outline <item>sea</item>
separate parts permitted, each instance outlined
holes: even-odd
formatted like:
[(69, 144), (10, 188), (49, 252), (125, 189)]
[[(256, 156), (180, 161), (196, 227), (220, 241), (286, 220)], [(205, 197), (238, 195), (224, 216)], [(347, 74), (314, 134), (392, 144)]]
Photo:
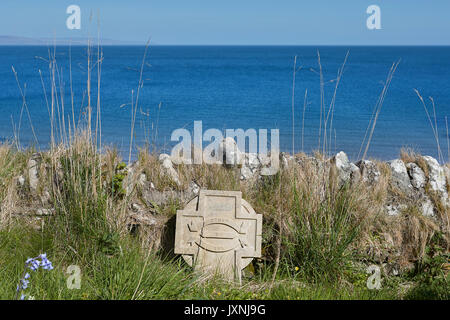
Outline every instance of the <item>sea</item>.
[[(176, 142), (170, 139), (175, 129), (185, 128), (192, 133), (195, 121), (202, 121), (203, 132), (213, 127), (225, 133), (227, 129), (260, 130), (279, 129), (281, 151), (310, 153), (323, 149), (324, 133), (324, 119), (328, 118), (326, 137), (326, 152), (332, 154), (343, 150), (354, 161), (361, 157), (373, 127), (373, 131), (366, 157), (386, 160), (398, 158), (401, 148), (410, 148), (418, 152), (438, 158), (438, 139), (444, 162), (448, 159), (448, 117), (450, 113), (450, 47), (440, 46), (175, 46), (94, 46), (89, 49), (85, 46), (0, 46), (0, 142), (16, 140), (21, 148), (32, 146), (45, 151), (50, 145), (52, 103), (54, 112), (54, 134), (57, 140), (68, 134), (68, 122), (81, 128), (86, 124), (86, 109), (90, 99), (93, 112), (92, 127), (100, 120), (102, 146), (116, 148), (127, 160), (131, 142), (133, 159), (140, 148), (150, 148), (159, 152), (169, 152)], [(387, 89), (386, 82), (392, 65), (400, 62)], [(377, 102), (384, 89), (386, 90), (382, 105)], [(374, 126), (372, 118), (377, 107), (379, 111)], [(89, 96), (87, 81), (89, 74), (91, 79)], [(338, 76), (342, 67), (342, 73), (336, 88)], [(66, 131), (62, 129), (63, 118)]]

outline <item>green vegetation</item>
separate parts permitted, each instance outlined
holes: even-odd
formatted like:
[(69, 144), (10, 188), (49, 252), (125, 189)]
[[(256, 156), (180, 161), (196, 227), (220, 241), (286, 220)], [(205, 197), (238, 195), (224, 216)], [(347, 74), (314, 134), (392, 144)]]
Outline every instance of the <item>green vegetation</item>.
[[(27, 259), (45, 252), (55, 269), (33, 272), (26, 295), (35, 299), (449, 299), (448, 261), (449, 257), (449, 208), (442, 205), (429, 190), (440, 220), (436, 222), (423, 216), (416, 203), (390, 186), (390, 172), (386, 164), (374, 161), (381, 174), (376, 184), (369, 187), (360, 182), (342, 186), (323, 155), (330, 154), (331, 136), (328, 143), (327, 124), (332, 132), (334, 102), (330, 105), (324, 122), (323, 137), (318, 149), (323, 151), (313, 158), (303, 154), (295, 155), (295, 165), (290, 165), (273, 176), (262, 176), (256, 181), (240, 181), (239, 168), (229, 168), (219, 165), (178, 165), (179, 181), (173, 181), (162, 169), (156, 153), (142, 149), (132, 175), (115, 150), (98, 151), (101, 144), (101, 118), (94, 119), (91, 101), (91, 72), (98, 67), (97, 97), (100, 97), (100, 73), (103, 56), (99, 46), (96, 64), (88, 45), (86, 105), (82, 107), (83, 122), (74, 116), (65, 123), (64, 116), (63, 103), (51, 104), (51, 145), (48, 151), (39, 153), (37, 166), (38, 186), (31, 187), (28, 165), (36, 150), (22, 150), (17, 140), (15, 146), (0, 143), (0, 299), (13, 299)], [(201, 188), (242, 191), (243, 196), (263, 218), (262, 257), (253, 261), (244, 271), (242, 286), (195, 274), (180, 257), (175, 257), (166, 246), (173, 240), (169, 227), (177, 210), (184, 206), (178, 195), (187, 189), (192, 181)], [(51, 101), (57, 101), (65, 96), (63, 87), (58, 86), (56, 54), (49, 55)], [(146, 46), (135, 98), (131, 105), (130, 161), (140, 89), (143, 85), (142, 75), (147, 51)], [(374, 264), (381, 268), (382, 286), (381, 290), (368, 290), (366, 266)], [(382, 213), (389, 196), (391, 201), (400, 200), (409, 204), (398, 216), (392, 217)], [(79, 265), (81, 272), (81, 289), (67, 288), (68, 266)], [(170, 196), (159, 203), (145, 197), (150, 182), (154, 193), (169, 191)], [(426, 170), (422, 157), (402, 152), (402, 157)], [(380, 99), (384, 96), (397, 64), (393, 64)], [(375, 116), (368, 139), (364, 138), (366, 154), (376, 122)], [(135, 204), (144, 211), (144, 218), (137, 216)], [(146, 191), (142, 185), (139, 175), (145, 175)], [(377, 115), (382, 105), (380, 101), (374, 111)], [(326, 108), (321, 100), (321, 117)], [(101, 114), (99, 99), (96, 114)], [(145, 221), (150, 216), (151, 224)]]
[[(382, 290), (368, 290), (366, 283), (369, 276), (365, 270), (372, 257), (363, 254), (359, 248), (380, 238), (381, 231), (387, 230), (372, 201), (381, 195), (370, 194), (360, 185), (339, 187), (333, 178), (307, 168), (286, 169), (253, 185), (242, 183), (232, 169), (216, 166), (183, 167), (179, 169), (181, 181), (195, 180), (203, 187), (241, 190), (248, 201), (264, 216), (263, 235), (263, 258), (254, 260), (244, 272), (244, 280), (241, 286), (196, 274), (180, 258), (164, 254), (163, 245), (156, 244), (164, 238), (164, 226), (182, 206), (182, 202), (172, 199), (162, 205), (150, 204), (154, 216), (164, 222), (155, 229), (131, 232), (128, 218), (130, 204), (142, 196), (136, 184), (131, 194), (126, 193), (124, 185), (127, 174), (124, 164), (113, 151), (100, 155), (86, 141), (80, 140), (69, 147), (42, 153), (40, 185), (34, 192), (26, 186), (18, 186), (16, 176), (26, 171), (26, 163), (33, 153), (16, 151), (7, 145), (0, 146), (0, 162), (7, 164), (0, 168), (0, 176), (4, 177), (0, 192), (2, 197), (0, 237), (0, 299), (14, 299), (16, 285), (22, 274), (25, 260), (45, 252), (55, 268), (50, 271), (38, 271), (33, 274), (26, 295), (35, 299), (449, 299), (448, 277), (443, 267), (449, 259), (445, 234), (435, 232), (433, 237), (425, 241), (427, 248), (413, 271), (397, 276), (382, 272)], [(49, 205), (55, 214), (43, 216), (21, 214), (37, 207), (36, 200), (47, 190), (50, 194)], [(69, 265), (78, 265), (81, 270), (81, 289), (68, 289), (67, 282), (70, 276), (67, 272)], [(427, 228), (404, 215), (395, 227), (408, 232), (407, 226)], [(149, 160), (141, 170), (146, 173), (159, 173), (158, 161)]]

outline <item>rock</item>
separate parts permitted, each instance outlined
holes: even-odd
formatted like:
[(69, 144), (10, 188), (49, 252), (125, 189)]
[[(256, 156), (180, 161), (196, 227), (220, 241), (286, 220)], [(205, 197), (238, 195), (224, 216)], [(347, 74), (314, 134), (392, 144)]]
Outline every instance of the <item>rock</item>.
[(41, 199), (41, 203), (44, 205), (49, 204), (51, 201), (51, 196), (48, 190), (45, 190), (42, 194), (40, 198)]
[(147, 180), (146, 174), (142, 173), (139, 176), (138, 180), (138, 184), (142, 187), (145, 183)]
[[(277, 152), (273, 154), (273, 158), (272, 160), (272, 155), (270, 151), (267, 155), (262, 153), (258, 154), (258, 158), (260, 162), (261, 165), (259, 170), (259, 174), (262, 176), (271, 176), (277, 174), (280, 168), (280, 159), (282, 158), (281, 153)], [(255, 170), (251, 170), (254, 172), (255, 174)]]
[(169, 155), (167, 154), (160, 154), (159, 159), (164, 174), (168, 175), (174, 183), (175, 182), (179, 187), (181, 184), (177, 171), (173, 168), (173, 165)]
[(432, 190), (436, 191), (442, 194), (447, 192), (446, 191), (446, 179), (445, 175), (444, 170), (439, 164), (437, 160), (430, 156), (424, 156), (422, 157), (427, 164), (429, 171), (428, 181)]
[(32, 191), (36, 191), (37, 188), (39, 183), (39, 168), (40, 158), (41, 160), (40, 154), (36, 153), (31, 156), (31, 157), (28, 162), (27, 166), (28, 168), (28, 172), (29, 184)]
[(188, 191), (192, 193), (194, 195), (198, 195), (198, 194), (200, 190), (200, 186), (196, 183), (193, 181), (192, 180), (189, 184)]
[(126, 174), (124, 179), (122, 183), (122, 185), (126, 192), (126, 195), (129, 196), (133, 190), (135, 186), (134, 185), (134, 176), (137, 174), (136, 169), (138, 167), (139, 163), (135, 161), (126, 166), (125, 170)]
[(163, 154), (160, 154), (158, 158), (161, 163), (165, 162), (164, 161), (164, 160), (169, 159), (170, 161), (171, 157), (171, 156), (167, 154), (161, 153)]
[(126, 168), (125, 168), (129, 176), (133, 175), (135, 173), (136, 167), (138, 167), (139, 164), (138, 161), (135, 161), (131, 163), (126, 166)]
[(175, 199), (184, 202), (192, 199), (193, 194), (192, 190), (170, 190), (160, 191), (156, 189), (150, 187), (150, 184), (147, 184), (145, 188), (144, 187), (142, 191), (141, 199), (146, 206), (150, 207), (155, 205), (160, 206), (164, 206), (170, 201)]
[(138, 204), (136, 203), (132, 203), (131, 205), (131, 209), (136, 212), (138, 212), (142, 211), (142, 207)]
[(353, 183), (358, 183), (360, 181), (361, 177), (361, 173), (359, 167), (352, 163), (350, 163), (351, 177), (352, 184)]
[(350, 181), (354, 168), (352, 167), (350, 162), (348, 159), (347, 155), (342, 151), (341, 151), (332, 158), (332, 162), (335, 166), (337, 170), (338, 178), (339, 185), (342, 185)]
[(408, 173), (405, 165), (403, 161), (399, 159), (395, 159), (388, 162), (387, 162), (391, 169), (391, 179), (392, 183), (402, 191), (408, 194), (412, 191), (412, 187)]
[(425, 187), (426, 181), (425, 173), (423, 171), (417, 164), (413, 163), (409, 163), (406, 165), (408, 173), (410, 177), (412, 186), (417, 189), (422, 189)]
[(437, 192), (439, 195), (442, 205), (447, 207), (450, 206), (446, 185), (446, 172), (444, 168), (440, 166), (437, 160), (430, 156), (424, 156), (422, 157), (427, 164), (429, 172), (428, 178), (428, 182), (431, 188), (431, 190)]
[(233, 138), (229, 137), (227, 137), (220, 142), (219, 147), (219, 155), (223, 155), (223, 164), (227, 166), (236, 166), (243, 163), (242, 162), (243, 158), (242, 153), (239, 149), (236, 142)]
[(281, 167), (284, 168), (288, 168), (289, 166), (289, 162), (288, 157), (290, 156), (286, 155), (283, 151), (281, 154), (280, 152), (280, 157)]
[(400, 212), (397, 206), (390, 204), (386, 206), (387, 214), (390, 216), (397, 216)]
[(53, 214), (52, 210), (50, 209), (42, 208), (40, 208), (36, 210), (36, 215), (41, 216), (48, 216)]
[(405, 210), (408, 207), (404, 204), (389, 204), (386, 206), (387, 214), (390, 216), (396, 216), (401, 213), (401, 211)]
[(245, 155), (247, 160), (246, 163), (251, 170), (257, 169), (260, 165), (260, 162), (258, 158), (258, 154), (254, 153), (249, 153)]
[(423, 202), (422, 201), (421, 211), (423, 216), (431, 217), (434, 216), (434, 207), (432, 201), (427, 197), (426, 196)]
[(135, 213), (130, 216), (130, 220), (133, 221), (133, 224), (141, 225), (146, 226), (153, 226), (157, 224), (157, 221), (155, 217), (154, 217), (150, 214), (143, 212), (137, 212), (139, 213)]
[(270, 156), (268, 154), (260, 153), (258, 155), (258, 159), (262, 167), (263, 166), (269, 166), (271, 162)]
[(25, 177), (22, 175), (20, 175), (17, 179), (19, 185), (22, 187), (25, 185)]
[(446, 183), (450, 183), (450, 168), (446, 165), (444, 165), (443, 168), (446, 179)]
[(248, 167), (244, 165), (240, 170), (241, 175), (240, 178), (242, 180), (246, 180), (250, 179), (253, 175), (253, 174), (252, 170)]
[(373, 161), (367, 160), (361, 160), (356, 163), (356, 165), (360, 168), (361, 172), (362, 180), (364, 183), (373, 184), (377, 183), (381, 174), (376, 165)]

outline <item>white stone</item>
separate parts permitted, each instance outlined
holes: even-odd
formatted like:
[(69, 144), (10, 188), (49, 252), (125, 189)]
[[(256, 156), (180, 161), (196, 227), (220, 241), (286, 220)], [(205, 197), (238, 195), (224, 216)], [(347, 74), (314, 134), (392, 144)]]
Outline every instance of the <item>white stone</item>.
[(19, 185), (23, 187), (25, 183), (25, 177), (22, 175), (18, 177), (18, 181)]
[(269, 166), (271, 162), (270, 156), (268, 154), (260, 153), (258, 155), (258, 159), (261, 165), (264, 166)]
[(401, 159), (396, 159), (388, 162), (389, 167), (390, 165), (392, 175), (391, 176), (392, 181), (394, 185), (395, 185), (402, 191), (408, 194), (411, 190), (412, 192), (412, 187), (408, 173), (406, 167), (404, 163)]
[(252, 170), (248, 167), (244, 165), (240, 170), (241, 175), (240, 178), (242, 180), (246, 180), (250, 179), (253, 175), (253, 174)]
[(413, 163), (408, 163), (406, 166), (408, 170), (409, 175), (411, 179), (411, 183), (413, 187), (417, 189), (420, 189), (424, 188), (426, 181), (425, 173), (423, 171), (417, 164)]
[(198, 194), (200, 190), (200, 186), (196, 183), (193, 181), (191, 181), (189, 185), (189, 189), (191, 190), (194, 195), (197, 195)]
[(387, 205), (386, 208), (387, 210), (387, 214), (390, 216), (396, 216), (401, 212), (398, 209), (398, 207), (391, 205)]
[(223, 155), (223, 164), (229, 166), (235, 166), (241, 164), (242, 164), (243, 157), (242, 153), (239, 149), (236, 142), (233, 138), (229, 137), (227, 137), (220, 142), (219, 147), (219, 155)]
[(138, 184), (141, 186), (145, 186), (144, 185), (147, 180), (146, 174), (142, 173), (139, 176), (138, 180)]
[(159, 158), (158, 158), (161, 163), (166, 159), (171, 159), (170, 155), (162, 153), (162, 154), (159, 155)]
[(141, 206), (140, 205), (136, 203), (132, 203), (131, 206), (132, 210), (138, 212), (142, 210)]
[(179, 186), (181, 185), (177, 171), (174, 168), (171, 160), (169, 155), (165, 154), (162, 154), (159, 156), (159, 160), (164, 173), (167, 175)]
[(344, 184), (350, 181), (352, 174), (352, 166), (346, 154), (342, 151), (338, 153), (332, 158), (332, 164), (333, 162), (337, 170), (339, 182), (340, 185)]
[(351, 180), (353, 183), (357, 183), (361, 178), (361, 173), (359, 167), (357, 167), (354, 163), (350, 163), (351, 176)]
[(390, 216), (396, 216), (401, 213), (401, 211), (406, 209), (407, 207), (406, 205), (402, 204), (397, 204), (399, 205), (393, 204), (389, 204), (386, 206), (387, 214)]
[(36, 215), (41, 216), (47, 216), (52, 215), (52, 211), (49, 209), (43, 208), (39, 208), (38, 210), (37, 208)]
[(424, 202), (422, 202), (421, 211), (422, 211), (422, 215), (425, 216), (431, 217), (434, 216), (434, 207), (432, 201), (427, 197), (426, 197)]
[(36, 191), (37, 188), (39, 183), (39, 177), (38, 172), (39, 168), (39, 164), (38, 159), (39, 161), (39, 155), (35, 154), (29, 159), (28, 164), (28, 174), (29, 184), (32, 191)]
[(427, 164), (429, 171), (429, 175), (428, 177), (430, 186), (432, 190), (442, 193), (446, 193), (446, 180), (444, 170), (439, 164), (437, 160), (430, 156), (423, 156), (423, 158)]
[(362, 181), (369, 184), (373, 184), (378, 182), (381, 174), (376, 165), (373, 161), (367, 160), (361, 160), (356, 163), (356, 164), (360, 169), (361, 171)]
[(247, 156), (248, 161), (247, 163), (249, 168), (253, 170), (253, 169), (257, 169), (260, 165), (260, 162), (258, 158), (258, 154), (254, 153), (248, 153)]

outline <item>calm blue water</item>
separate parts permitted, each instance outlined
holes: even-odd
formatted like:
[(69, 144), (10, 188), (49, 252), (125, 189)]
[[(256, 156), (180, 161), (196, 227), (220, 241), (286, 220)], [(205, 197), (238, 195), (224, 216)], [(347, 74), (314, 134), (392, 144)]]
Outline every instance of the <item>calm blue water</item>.
[[(435, 140), (424, 110), (413, 89), (417, 88), (424, 97), (432, 96), (436, 102), (438, 126), (445, 158), (447, 153), (445, 117), (450, 115), (450, 47), (320, 47), (264, 46), (157, 46), (150, 47), (144, 74), (145, 83), (140, 93), (139, 104), (141, 111), (137, 115), (135, 131), (135, 144), (142, 147), (146, 140), (153, 140), (157, 134), (156, 142), (160, 149), (169, 151), (171, 131), (181, 127), (192, 130), (194, 120), (203, 120), (203, 129), (250, 128), (280, 128), (281, 149), (291, 151), (292, 135), (291, 97), (293, 57), (298, 54), (298, 64), (303, 67), (297, 74), (296, 88), (295, 137), (296, 152), (302, 148), (301, 128), (304, 93), (308, 89), (308, 103), (305, 114), (304, 151), (310, 152), (318, 147), (320, 108), (320, 78), (311, 68), (318, 70), (316, 49), (320, 50), (325, 80), (325, 104), (329, 105), (334, 89), (333, 81), (348, 49), (350, 53), (336, 99), (332, 150), (344, 150), (352, 159), (356, 158), (372, 112), (390, 67), (394, 61), (401, 59), (378, 120), (368, 156), (384, 159), (396, 158), (401, 147), (413, 147), (422, 153), (437, 156)], [(48, 47), (5, 47), (0, 47), (0, 139), (10, 139), (13, 135), (13, 124), (18, 130), (22, 101), (11, 67), (17, 71), (22, 86), (26, 85), (25, 93), (33, 125), (37, 134), (40, 147), (45, 149), (50, 140), (50, 121), (39, 73), (41, 69), (48, 98), (50, 91), (48, 62), (42, 59), (48, 57)], [(103, 143), (117, 146), (127, 156), (130, 136), (130, 104), (132, 93), (137, 88), (144, 47), (104, 47), (104, 61), (102, 65), (101, 98)], [(81, 106), (86, 106), (87, 100), (83, 96), (86, 90), (86, 47), (71, 47), (75, 117), (82, 117)], [(71, 113), (69, 70), (69, 47), (58, 47), (56, 55), (61, 71), (61, 83), (64, 88), (66, 116)], [(25, 111), (22, 116), (20, 135), (21, 141), (26, 146), (34, 141)], [(96, 69), (93, 73), (93, 104), (96, 104)]]

